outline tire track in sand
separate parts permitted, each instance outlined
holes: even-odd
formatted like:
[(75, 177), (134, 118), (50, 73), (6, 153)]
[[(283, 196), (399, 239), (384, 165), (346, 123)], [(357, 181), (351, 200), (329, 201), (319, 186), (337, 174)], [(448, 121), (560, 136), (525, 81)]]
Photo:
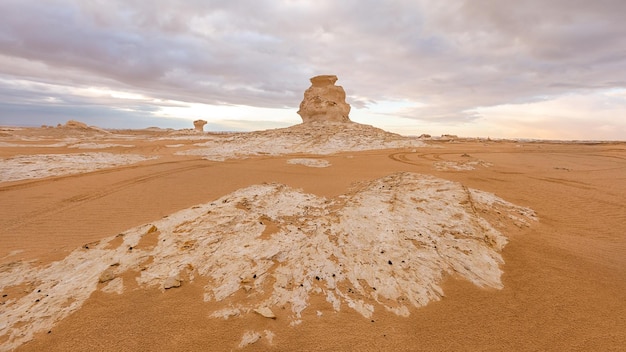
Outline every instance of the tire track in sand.
[[(197, 164), (172, 168), (162, 171), (153, 172), (116, 182), (104, 188), (96, 190), (92, 192), (75, 195), (61, 200), (46, 207), (35, 210), (11, 219), (11, 223), (4, 230), (8, 232), (26, 224), (38, 221), (39, 218), (66, 211), (73, 208), (80, 207), (83, 203), (95, 200), (143, 183), (166, 176), (187, 171), (210, 167), (213, 165), (207, 162), (206, 164)], [(61, 179), (68, 179), (80, 177), (101, 175), (104, 174), (125, 171), (131, 169), (151, 168), (171, 164), (177, 164), (191, 162), (199, 162), (196, 160), (189, 161), (176, 161), (142, 165), (136, 165), (112, 169), (100, 170), (88, 173), (68, 175), (57, 177), (51, 179), (39, 180), (25, 184), (10, 186), (0, 190), (0, 191), (12, 190), (55, 182)]]

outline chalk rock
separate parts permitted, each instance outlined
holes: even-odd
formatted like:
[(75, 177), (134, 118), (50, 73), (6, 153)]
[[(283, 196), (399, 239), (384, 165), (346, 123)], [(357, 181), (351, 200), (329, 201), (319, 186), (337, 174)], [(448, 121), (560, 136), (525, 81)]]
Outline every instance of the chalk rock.
[(304, 93), (304, 98), (300, 105), (298, 113), (301, 117), (304, 123), (319, 122), (346, 123), (351, 122), (349, 118), (350, 105), (345, 102), (346, 95), (344, 89), (340, 86), (334, 86), (338, 76), (332, 75), (320, 75), (310, 79), (312, 85)]
[(104, 283), (112, 280), (116, 278), (116, 276), (117, 276), (114, 268), (110, 267), (103, 271), (99, 277), (99, 281), (100, 283)]
[(163, 288), (165, 289), (176, 288), (181, 286), (181, 281), (177, 274), (176, 276), (171, 276), (166, 279), (163, 284)]
[(254, 313), (255, 312), (266, 318), (275, 319), (276, 319), (276, 317), (272, 310), (270, 308), (266, 307), (260, 307), (256, 309), (254, 309)]
[(199, 119), (201, 120), (197, 120), (193, 121), (194, 127), (196, 131), (204, 132), (203, 128), (207, 123), (207, 121), (203, 120)]

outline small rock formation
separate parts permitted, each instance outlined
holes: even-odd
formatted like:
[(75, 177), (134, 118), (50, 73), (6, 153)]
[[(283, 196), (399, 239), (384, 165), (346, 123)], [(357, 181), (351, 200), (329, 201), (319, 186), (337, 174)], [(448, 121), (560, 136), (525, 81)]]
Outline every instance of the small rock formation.
[(301, 117), (304, 123), (319, 122), (333, 122), (348, 123), (352, 121), (349, 119), (350, 105), (345, 102), (346, 95), (344, 89), (340, 86), (334, 86), (338, 78), (334, 75), (320, 75), (310, 79), (312, 86), (307, 89), (304, 93), (304, 98), (300, 105), (298, 113)]
[(90, 127), (86, 124), (75, 120), (68, 120), (64, 126), (64, 127), (68, 128), (81, 129), (87, 129)]
[(207, 123), (207, 121), (200, 119), (198, 120), (193, 121), (194, 127), (196, 131), (202, 132), (204, 131), (203, 128)]

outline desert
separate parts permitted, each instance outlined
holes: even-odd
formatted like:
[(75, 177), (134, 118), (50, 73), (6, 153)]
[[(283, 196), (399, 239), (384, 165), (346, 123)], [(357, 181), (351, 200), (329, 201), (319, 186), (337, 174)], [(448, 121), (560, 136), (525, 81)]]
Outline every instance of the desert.
[(298, 112), (304, 122), (290, 127), (241, 133), (217, 133), (203, 130), (207, 121), (197, 119), (189, 129), (104, 129), (74, 120), (52, 128), (1, 127), (0, 140), (0, 351), (91, 351), (301, 350), (416, 351), (471, 350), (491, 351), (584, 350), (619, 351), (626, 345), (626, 142), (535, 140), (403, 136), (349, 120), (345, 93), (334, 75), (314, 76)]

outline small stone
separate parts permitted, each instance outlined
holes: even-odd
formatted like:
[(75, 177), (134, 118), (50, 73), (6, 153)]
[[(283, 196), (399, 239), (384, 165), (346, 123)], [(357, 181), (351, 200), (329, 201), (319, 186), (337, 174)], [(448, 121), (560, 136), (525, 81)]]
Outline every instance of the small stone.
[(261, 307), (253, 310), (255, 312), (266, 318), (275, 319), (277, 318), (270, 308), (266, 307)]
[(99, 278), (99, 282), (102, 283), (107, 282), (113, 280), (116, 276), (115, 272), (111, 266), (101, 273), (101, 274)]
[(181, 280), (177, 277), (179, 276), (173, 276), (169, 277), (165, 280), (163, 285), (164, 289), (176, 288), (181, 286)]
[(145, 233), (148, 234), (158, 231), (158, 228), (154, 225), (153, 225), (148, 229), (149, 230)]

